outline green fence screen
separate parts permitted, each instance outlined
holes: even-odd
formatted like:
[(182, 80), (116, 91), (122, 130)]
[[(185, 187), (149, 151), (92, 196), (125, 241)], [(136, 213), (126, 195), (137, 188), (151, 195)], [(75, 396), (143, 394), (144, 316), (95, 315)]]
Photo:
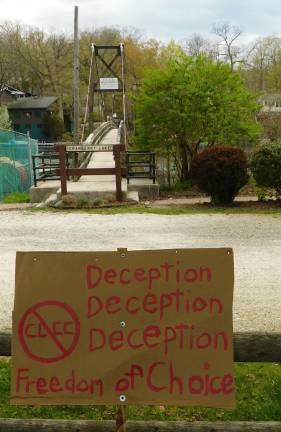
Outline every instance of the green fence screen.
[(5, 195), (15, 192), (28, 192), (33, 183), (32, 160), (32, 155), (38, 154), (38, 141), (30, 138), (28, 135), (24, 135), (19, 133), (0, 129), (0, 201), (2, 201)]

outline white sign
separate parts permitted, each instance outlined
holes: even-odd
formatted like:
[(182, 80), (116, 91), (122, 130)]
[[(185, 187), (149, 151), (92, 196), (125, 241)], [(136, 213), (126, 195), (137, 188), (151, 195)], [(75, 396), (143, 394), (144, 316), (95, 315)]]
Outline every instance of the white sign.
[(92, 152), (112, 152), (113, 150), (113, 144), (108, 144), (110, 145), (98, 145), (88, 146), (84, 145), (74, 146), (66, 146), (66, 151), (85, 152), (85, 151)]
[(118, 90), (119, 86), (118, 83), (118, 79), (116, 78), (100, 78), (100, 90)]

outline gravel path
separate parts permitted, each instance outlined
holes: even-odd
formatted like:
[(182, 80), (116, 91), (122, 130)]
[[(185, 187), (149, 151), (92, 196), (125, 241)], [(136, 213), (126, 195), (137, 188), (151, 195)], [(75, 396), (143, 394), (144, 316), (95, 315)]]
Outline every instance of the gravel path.
[(237, 331), (281, 331), (281, 218), (264, 215), (197, 215), (163, 216), (147, 214), (141, 215), (131, 214), (107, 215), (34, 213), (14, 211), (0, 213), (1, 232), (0, 237), (0, 329), (11, 328), (11, 314), (13, 302), (15, 254), (16, 250), (40, 250), (67, 251), (114, 250), (118, 247), (126, 247), (130, 249), (178, 248), (193, 247), (233, 247), (235, 256), (235, 285), (234, 326)]

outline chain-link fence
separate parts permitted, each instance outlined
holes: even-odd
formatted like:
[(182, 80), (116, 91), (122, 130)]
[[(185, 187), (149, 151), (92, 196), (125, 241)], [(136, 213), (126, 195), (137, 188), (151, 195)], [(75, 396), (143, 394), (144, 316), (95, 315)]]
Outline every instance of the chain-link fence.
[(10, 193), (17, 192), (28, 192), (33, 183), (32, 164), (32, 155), (37, 154), (38, 152), (38, 144), (37, 140), (31, 139), (28, 135), (24, 135), (19, 133), (0, 129), (0, 201), (3, 200), (4, 196)]

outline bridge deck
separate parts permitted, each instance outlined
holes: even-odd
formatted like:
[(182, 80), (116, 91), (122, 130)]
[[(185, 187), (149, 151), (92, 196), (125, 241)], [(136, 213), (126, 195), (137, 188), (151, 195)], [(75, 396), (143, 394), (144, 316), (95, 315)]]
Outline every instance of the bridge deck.
[[(74, 183), (72, 182), (68, 182), (68, 193), (81, 194), (86, 193), (84, 194), (95, 193), (97, 196), (102, 194), (115, 195), (116, 190), (115, 175), (99, 175), (97, 176), (85, 175), (80, 178), (79, 182)], [(90, 161), (87, 168), (114, 168), (115, 166), (113, 152), (99, 152), (97, 153), (93, 153)], [(101, 141), (99, 145), (106, 145), (111, 144), (115, 145), (119, 143), (118, 129), (111, 129), (105, 136)], [(125, 192), (127, 191), (127, 184), (125, 178), (122, 181), (122, 191)]]
[[(67, 181), (67, 192), (87, 201), (91, 202), (96, 198), (115, 198), (116, 194), (116, 184), (115, 175), (85, 175), (80, 178), (78, 182)], [(151, 179), (131, 179), (128, 186), (126, 179), (122, 179), (122, 188), (123, 196), (128, 198), (128, 193), (133, 194), (138, 193), (141, 199), (154, 199), (158, 197), (159, 193), (159, 188), (158, 184), (154, 185)], [(39, 181), (37, 187), (31, 187), (31, 202), (39, 202), (44, 201), (52, 194), (56, 194), (59, 199), (61, 195), (60, 181), (47, 181), (43, 182)], [(113, 152), (94, 152), (87, 167), (88, 168), (115, 168)], [(111, 129), (101, 140), (100, 145), (106, 145), (111, 144), (116, 145), (120, 143), (118, 129)]]

